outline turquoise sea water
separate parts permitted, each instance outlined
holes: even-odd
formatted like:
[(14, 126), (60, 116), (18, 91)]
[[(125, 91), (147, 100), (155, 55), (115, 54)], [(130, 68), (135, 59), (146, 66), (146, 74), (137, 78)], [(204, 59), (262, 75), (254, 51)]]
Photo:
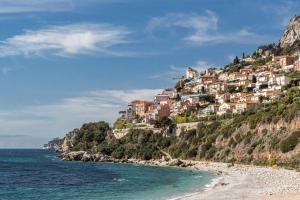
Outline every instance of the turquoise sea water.
[(123, 200), (127, 199), (138, 200), (152, 200), (168, 199), (204, 189), (205, 187), (215, 176), (210, 173), (178, 168), (162, 167), (155, 167), (125, 164), (97, 163), (68, 162), (59, 160), (55, 152), (44, 150), (0, 150), (0, 200), (64, 200), (68, 199), (77, 200)]

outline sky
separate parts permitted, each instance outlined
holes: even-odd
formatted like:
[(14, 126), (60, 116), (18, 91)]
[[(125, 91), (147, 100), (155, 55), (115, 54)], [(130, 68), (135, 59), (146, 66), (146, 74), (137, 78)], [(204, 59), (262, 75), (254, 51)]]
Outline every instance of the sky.
[(136, 99), (151, 99), (164, 88), (173, 87), (174, 79), (183, 75), (187, 66), (192, 66), (201, 71), (212, 66), (221, 67), (232, 60), (234, 56), (241, 56), (243, 52), (250, 54), (260, 45), (278, 41), (289, 19), (300, 10), (300, 2), (287, 0), (150, 0), (0, 0), (0, 148), (39, 148), (49, 140), (57, 136), (62, 137), (69, 131), (79, 127), (84, 123), (105, 120), (112, 124), (118, 115), (118, 111), (124, 109), (129, 101)]

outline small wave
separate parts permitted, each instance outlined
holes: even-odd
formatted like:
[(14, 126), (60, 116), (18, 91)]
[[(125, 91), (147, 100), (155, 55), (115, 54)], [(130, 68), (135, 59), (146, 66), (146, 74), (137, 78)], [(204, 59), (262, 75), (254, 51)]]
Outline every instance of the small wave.
[(199, 178), (203, 178), (203, 176), (199, 175), (198, 176), (194, 176), (194, 178), (198, 179)]
[(211, 189), (218, 184), (223, 177), (217, 177), (213, 179), (212, 180), (209, 184), (208, 184), (205, 185), (205, 186), (206, 190), (205, 188), (206, 191)]
[(119, 178), (115, 178), (112, 180), (120, 182), (129, 181), (127, 179)]
[[(176, 197), (168, 199), (169, 200), (183, 200), (188, 197), (191, 197), (198, 194), (202, 193), (202, 192), (210, 190), (214, 188), (214, 186), (216, 186), (220, 181), (223, 177), (217, 177), (213, 179), (212, 180), (209, 184), (207, 184), (205, 185), (203, 190), (196, 192), (191, 193), (183, 195), (183, 196)], [(200, 175), (197, 177), (201, 177)]]

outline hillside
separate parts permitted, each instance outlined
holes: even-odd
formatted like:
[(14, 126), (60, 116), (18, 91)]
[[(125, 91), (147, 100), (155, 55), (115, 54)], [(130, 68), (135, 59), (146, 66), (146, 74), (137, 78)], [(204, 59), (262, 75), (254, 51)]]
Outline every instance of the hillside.
[[(288, 90), (283, 97), (272, 103), (260, 107), (255, 111), (249, 111), (243, 114), (236, 116), (213, 121), (207, 124), (199, 123), (197, 130), (191, 130), (186, 132), (182, 132), (179, 137), (165, 137), (161, 134), (155, 134), (150, 131), (131, 129), (127, 135), (120, 139), (116, 139), (111, 132), (107, 123), (103, 122), (85, 124), (81, 128), (69, 133), (65, 138), (64, 147), (65, 152), (64, 159), (71, 160), (81, 160), (84, 152), (88, 151), (88, 158), (84, 158), (85, 161), (94, 160), (93, 155), (107, 156), (112, 159), (127, 159), (132, 158), (145, 160), (154, 159), (161, 159), (167, 152), (174, 158), (242, 163), (260, 165), (277, 165), (289, 168), (295, 168), (300, 169), (300, 130), (300, 115), (299, 117), (300, 104), (299, 100), (300, 92), (298, 88), (295, 87)], [(76, 158), (68, 156), (68, 152), (82, 151), (82, 155)]]
[[(300, 34), (300, 15), (296, 15), (289, 23), (279, 43), (261, 46), (250, 56), (243, 55), (243, 59), (236, 58), (222, 69), (212, 68), (200, 73), (191, 67), (187, 69), (186, 76), (180, 79), (174, 88), (166, 89), (155, 97), (153, 101), (136, 100), (129, 102), (127, 110), (120, 111), (120, 116), (114, 125), (114, 129), (110, 128), (108, 123), (104, 122), (89, 123), (85, 124), (79, 129), (75, 129), (67, 134), (61, 147), (62, 153), (62, 159), (69, 160), (126, 162), (129, 158), (142, 160), (175, 158), (193, 160), (203, 160), (260, 165), (276, 165), (300, 170), (300, 91), (299, 87), (300, 79), (300, 60), (298, 55), (290, 55), (299, 50)], [(184, 128), (183, 123), (188, 123), (189, 128)], [(280, 53), (284, 56), (276, 56)]]

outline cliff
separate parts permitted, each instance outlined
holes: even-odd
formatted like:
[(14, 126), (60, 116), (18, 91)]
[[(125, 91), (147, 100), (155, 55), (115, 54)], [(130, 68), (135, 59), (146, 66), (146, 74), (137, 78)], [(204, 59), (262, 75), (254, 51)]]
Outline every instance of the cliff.
[(283, 51), (288, 53), (291, 52), (298, 50), (300, 50), (300, 14), (296, 15), (291, 19), (284, 32), (279, 42), (279, 46)]

